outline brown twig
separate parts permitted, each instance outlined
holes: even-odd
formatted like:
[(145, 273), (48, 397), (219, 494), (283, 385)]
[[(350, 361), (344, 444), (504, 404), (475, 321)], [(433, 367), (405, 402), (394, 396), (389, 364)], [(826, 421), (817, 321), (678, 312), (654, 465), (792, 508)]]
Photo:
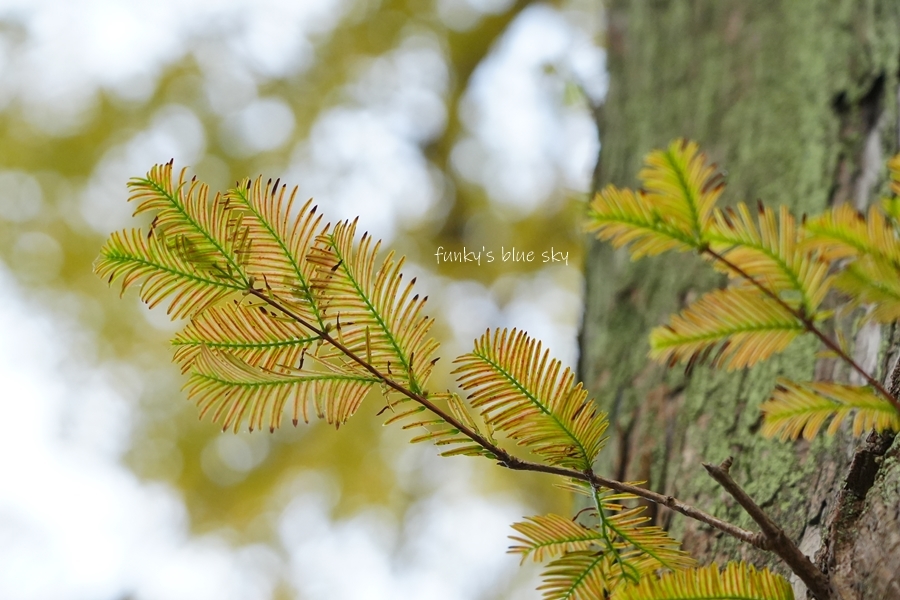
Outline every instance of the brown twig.
[(776, 523), (772, 521), (747, 493), (734, 481), (729, 472), (734, 458), (730, 457), (719, 466), (704, 463), (703, 465), (713, 479), (719, 483), (744, 509), (759, 526), (767, 541), (768, 549), (778, 555), (805, 584), (812, 594), (819, 600), (835, 600), (836, 596), (827, 577), (802, 552)]
[(596, 475), (593, 471), (583, 472), (521, 460), (511, 456), (512, 463), (504, 464), (508, 469), (548, 473), (585, 481), (594, 486), (605, 487), (623, 493), (629, 493), (663, 506), (688, 517), (706, 524), (742, 541), (764, 550), (768, 550), (766, 538), (760, 533), (749, 531), (726, 521), (717, 518), (703, 511), (681, 501), (672, 496), (661, 494), (641, 487)]
[(452, 426), (492, 455), (503, 466), (512, 470), (547, 473), (587, 482), (594, 487), (604, 487), (623, 493), (628, 493), (667, 507), (674, 511), (706, 524), (738, 539), (766, 550), (766, 538), (762, 534), (749, 531), (717, 518), (671, 496), (660, 494), (637, 486), (596, 475), (592, 470), (582, 471), (527, 461), (514, 456), (437, 406), (426, 397), (408, 389), (380, 371), (326, 332), (312, 324), (273, 298), (257, 289), (248, 289), (249, 293), (277, 309), (333, 346), (392, 389), (415, 401)]
[(802, 309), (796, 309), (785, 302), (779, 295), (762, 284), (737, 265), (733, 263), (720, 254), (706, 246), (702, 251), (721, 263), (742, 277), (790, 313), (801, 322), (806, 330), (816, 336), (824, 345), (864, 378), (871, 386), (900, 412), (900, 400), (890, 392), (841, 348), (836, 342), (826, 335)]

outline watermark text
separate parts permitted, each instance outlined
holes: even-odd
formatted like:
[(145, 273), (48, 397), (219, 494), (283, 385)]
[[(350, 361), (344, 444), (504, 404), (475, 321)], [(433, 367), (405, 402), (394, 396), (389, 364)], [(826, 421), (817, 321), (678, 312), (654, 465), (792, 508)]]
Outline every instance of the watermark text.
[(561, 263), (568, 265), (569, 252), (558, 250), (552, 247), (539, 253), (532, 250), (525, 250), (518, 248), (501, 246), (499, 252), (494, 249), (488, 249), (484, 246), (476, 249), (470, 249), (465, 246), (460, 250), (454, 250), (439, 246), (435, 254), (437, 264), (453, 263), (472, 264), (479, 266), (497, 261), (504, 263), (530, 263), (538, 261), (542, 263)]

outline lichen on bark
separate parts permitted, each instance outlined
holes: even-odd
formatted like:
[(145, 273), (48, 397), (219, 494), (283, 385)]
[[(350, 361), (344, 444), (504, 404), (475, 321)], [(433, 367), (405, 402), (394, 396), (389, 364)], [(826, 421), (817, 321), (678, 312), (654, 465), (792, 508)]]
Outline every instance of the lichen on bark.
[[(787, 204), (796, 214), (820, 212), (832, 202), (874, 201), (885, 180), (884, 158), (898, 150), (897, 98), (900, 63), (900, 3), (884, 0), (842, 1), (614, 0), (607, 5), (607, 42), (610, 91), (599, 120), (602, 148), (594, 185), (635, 186), (643, 155), (679, 136), (697, 140), (712, 159), (727, 169), (726, 202), (762, 200), (772, 206)], [(747, 372), (725, 373), (699, 368), (689, 376), (648, 363), (646, 333), (703, 291), (723, 283), (698, 258), (681, 255), (630, 262), (625, 252), (594, 241), (587, 257), (585, 314), (581, 342), (580, 373), (611, 418), (612, 453), (600, 469), (619, 478), (646, 480), (657, 491), (671, 493), (748, 527), (751, 523), (702, 470), (700, 462), (718, 462), (734, 454), (733, 475), (810, 555), (828, 540), (826, 526), (859, 441), (842, 432), (838, 436), (791, 444), (759, 437), (759, 405), (772, 389), (776, 375), (807, 379), (817, 371), (813, 343), (796, 343), (783, 355)], [(778, 565), (772, 558), (663, 511), (658, 516), (702, 559), (747, 558), (758, 564)], [(895, 473), (896, 463), (883, 462), (879, 472)]]

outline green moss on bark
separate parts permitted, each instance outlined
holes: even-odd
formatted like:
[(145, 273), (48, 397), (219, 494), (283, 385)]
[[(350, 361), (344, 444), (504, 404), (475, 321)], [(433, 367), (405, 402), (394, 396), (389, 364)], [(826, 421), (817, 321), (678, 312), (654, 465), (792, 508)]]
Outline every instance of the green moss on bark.
[[(612, 83), (600, 124), (602, 147), (596, 185), (635, 186), (643, 155), (679, 136), (697, 140), (710, 156), (728, 170), (725, 202), (764, 200), (769, 205), (787, 204), (797, 213), (818, 213), (833, 200), (852, 200), (859, 192), (866, 165), (865, 145), (873, 139), (883, 153), (896, 151), (897, 72), (900, 53), (900, 4), (887, 1), (682, 1), (616, 0), (608, 7), (608, 64)], [(582, 339), (581, 373), (613, 420), (611, 448), (600, 470), (630, 479), (648, 479), (653, 487), (749, 526), (742, 514), (700, 467), (700, 462), (718, 462), (735, 455), (734, 477), (799, 541), (809, 527), (817, 527), (824, 507), (845, 471), (853, 441), (845, 437), (792, 444), (764, 440), (758, 435), (759, 405), (768, 396), (779, 374), (799, 379), (812, 377), (815, 365), (813, 344), (796, 343), (784, 355), (746, 373), (721, 373), (699, 368), (689, 377), (647, 363), (647, 332), (702, 292), (723, 282), (694, 256), (670, 256), (631, 263), (625, 253), (594, 242), (587, 258), (587, 297)], [(769, 560), (678, 517), (671, 525), (695, 553), (720, 560), (743, 556), (762, 562)]]

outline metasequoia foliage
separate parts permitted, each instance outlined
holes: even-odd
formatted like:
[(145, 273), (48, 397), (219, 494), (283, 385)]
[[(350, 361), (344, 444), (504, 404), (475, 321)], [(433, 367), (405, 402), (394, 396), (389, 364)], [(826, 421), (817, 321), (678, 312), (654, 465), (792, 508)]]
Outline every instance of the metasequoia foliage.
[[(150, 229), (113, 233), (94, 266), (97, 274), (126, 288), (138, 285), (141, 298), (151, 307), (167, 301), (171, 317), (190, 319), (173, 341), (176, 361), (187, 376), (186, 394), (225, 429), (277, 429), (286, 411), (295, 425), (312, 414), (340, 427), (378, 390), (386, 422), (415, 432), (412, 442), (432, 441), (446, 455), (484, 456), (506, 468), (550, 473), (562, 478), (562, 485), (589, 497), (589, 508), (572, 517), (537, 515), (515, 525), (513, 553), (549, 562), (541, 588), (545, 598), (791, 598), (790, 588), (782, 577), (737, 563), (693, 569), (695, 562), (630, 502), (639, 497), (661, 504), (781, 556), (821, 599), (830, 597), (817, 576), (772, 542), (778, 531), (748, 506), (764, 533), (747, 531), (635, 484), (602, 478), (591, 467), (604, 445), (607, 421), (574, 375), (524, 331), (488, 330), (467, 354), (456, 359), (455, 375), (467, 398), (428, 386), (439, 344), (428, 334), (434, 321), (424, 313), (427, 302), (402, 275), (403, 258), (380, 256), (380, 244), (348, 220), (330, 226), (310, 202), (300, 205), (280, 182), (247, 179), (211, 198), (207, 186), (174, 171), (170, 162), (129, 183), (136, 214), (153, 213)], [(729, 286), (704, 296), (651, 335), (652, 356), (665, 362), (695, 362), (711, 355), (715, 364), (731, 369), (747, 367), (787, 347), (797, 336), (816, 335), (832, 352), (858, 370), (844, 347), (823, 333), (834, 314), (820, 307), (831, 286), (849, 294), (853, 303), (875, 305), (868, 317), (885, 321), (900, 313), (900, 293), (879, 278), (900, 268), (895, 200), (865, 219), (840, 207), (801, 228), (787, 211), (716, 208), (723, 186), (720, 176), (692, 143), (678, 142), (665, 151), (651, 153), (641, 174), (644, 190), (604, 189), (591, 204), (591, 227), (617, 247), (627, 245), (635, 258), (671, 250), (696, 251), (729, 277)], [(828, 421), (832, 431), (852, 413), (855, 430), (898, 428), (898, 404), (871, 375), (860, 372), (869, 385), (783, 381), (764, 407), (766, 435), (812, 436)], [(724, 463), (713, 476), (735, 488)]]
[(900, 316), (900, 231), (897, 218), (900, 201), (900, 156), (890, 162), (893, 196), (863, 215), (844, 203), (800, 225), (785, 206), (775, 210), (760, 204), (755, 211), (742, 202), (729, 209), (714, 206), (725, 187), (718, 172), (706, 160), (695, 143), (678, 140), (664, 150), (651, 152), (640, 175), (644, 189), (635, 191), (609, 186), (597, 194), (591, 205), (589, 228), (616, 247), (627, 246), (634, 259), (671, 250), (696, 252), (728, 277), (726, 286), (703, 295), (650, 334), (651, 357), (671, 365), (681, 362), (691, 365), (709, 358), (710, 364), (731, 370), (748, 367), (786, 349), (794, 339), (804, 336), (817, 337), (829, 354), (845, 362), (866, 384), (780, 381), (769, 400), (762, 405), (764, 418), (762, 434), (787, 439), (814, 437), (825, 424), (831, 434), (852, 414), (855, 436), (870, 430), (900, 430), (900, 401), (855, 362), (842, 336), (830, 337), (829, 331), (842, 331), (836, 317), (841, 311), (823, 309), (823, 302), (832, 288), (849, 307), (866, 306), (864, 318), (887, 324)]
[[(150, 229), (113, 233), (94, 266), (97, 274), (122, 287), (139, 286), (141, 298), (151, 307), (167, 300), (171, 316), (190, 320), (173, 341), (176, 361), (188, 378), (184, 389), (204, 414), (228, 429), (276, 429), (287, 412), (295, 425), (313, 414), (337, 426), (349, 420), (374, 388), (381, 392), (385, 421), (414, 431), (413, 442), (429, 441), (441, 447), (444, 455), (482, 455), (514, 468), (552, 468), (594, 497), (594, 509), (575, 518), (537, 517), (516, 526), (521, 534), (516, 552), (553, 557), (547, 575), (547, 598), (596, 598), (662, 569), (682, 569), (695, 564), (662, 529), (646, 526), (642, 508), (627, 508), (623, 502), (636, 497), (583, 482), (603, 444), (607, 421), (572, 372), (523, 331), (489, 330), (476, 342), (472, 352), (456, 359), (459, 386), (469, 393), (468, 404), (455, 393), (428, 388), (438, 343), (428, 334), (434, 321), (425, 314), (426, 301), (402, 275), (403, 258), (380, 256), (380, 244), (367, 234), (358, 235), (356, 222), (326, 223), (311, 202), (300, 205), (284, 185), (259, 178), (210, 197), (207, 186), (174, 171), (170, 162), (129, 183), (136, 214), (153, 213)], [(516, 444), (539, 461), (529, 464), (504, 450), (494, 436)], [(580, 533), (579, 540), (551, 525), (561, 520)]]
[(751, 566), (741, 563), (730, 563), (722, 573), (715, 564), (700, 568), (681, 571), (667, 574), (658, 579), (646, 578), (639, 585), (625, 588), (612, 596), (612, 600), (754, 600), (786, 600), (794, 597), (790, 585), (783, 579), (767, 571), (757, 571)]

